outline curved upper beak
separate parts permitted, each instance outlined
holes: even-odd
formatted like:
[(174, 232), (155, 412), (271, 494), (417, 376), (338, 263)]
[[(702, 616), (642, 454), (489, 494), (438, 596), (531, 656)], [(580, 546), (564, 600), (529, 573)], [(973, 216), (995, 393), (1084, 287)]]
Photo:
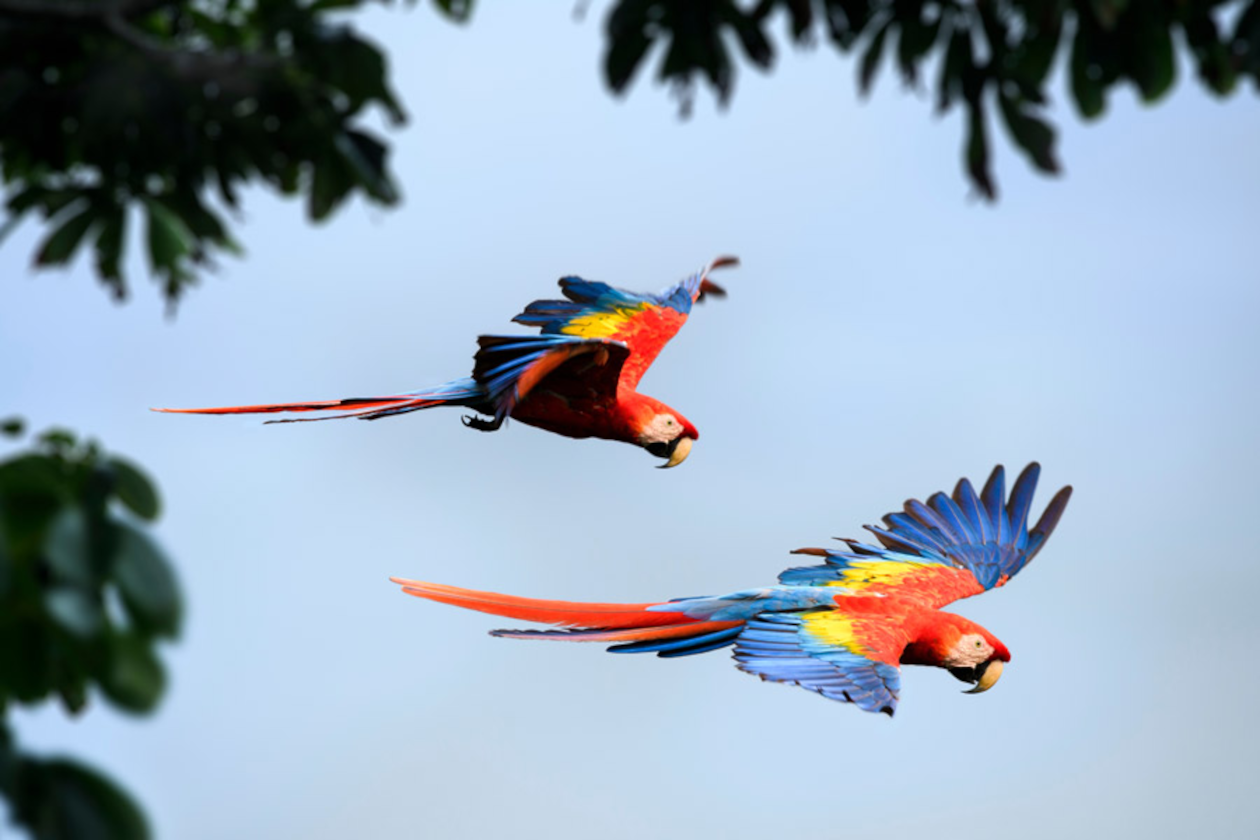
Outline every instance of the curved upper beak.
[(995, 685), (1003, 672), (1003, 661), (995, 659), (982, 664), (976, 668), (976, 685), (963, 693), (972, 694), (985, 692)]
[[(681, 464), (688, 456), (694, 440), (686, 436), (681, 436), (663, 448), (661, 452), (652, 452), (668, 458), (667, 462), (657, 467), (662, 469), (671, 468)], [(651, 446), (648, 451), (652, 451)]]

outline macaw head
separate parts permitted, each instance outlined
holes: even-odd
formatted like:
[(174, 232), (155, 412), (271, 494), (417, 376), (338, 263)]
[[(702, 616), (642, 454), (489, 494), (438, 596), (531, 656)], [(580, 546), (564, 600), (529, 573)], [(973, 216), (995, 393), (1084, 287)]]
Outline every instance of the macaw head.
[(634, 434), (636, 442), (653, 455), (668, 459), (660, 468), (671, 468), (683, 462), (689, 454), (693, 443), (698, 437), (698, 430), (680, 413), (650, 397), (642, 397), (640, 409), (636, 413)]
[(967, 693), (980, 693), (988, 690), (997, 682), (1003, 671), (1004, 663), (1010, 660), (1010, 653), (1004, 644), (984, 628), (968, 619), (950, 613), (938, 612), (935, 619), (908, 648), (901, 661), (911, 664), (928, 664), (945, 668), (957, 679), (974, 685)]

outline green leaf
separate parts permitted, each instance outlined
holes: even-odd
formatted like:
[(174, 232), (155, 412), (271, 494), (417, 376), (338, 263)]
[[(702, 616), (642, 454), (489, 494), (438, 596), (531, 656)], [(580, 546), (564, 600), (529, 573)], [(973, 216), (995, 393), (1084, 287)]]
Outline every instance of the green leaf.
[(1176, 70), (1172, 37), (1168, 21), (1157, 10), (1144, 10), (1132, 25), (1131, 39), (1127, 44), (1127, 55), (1130, 74), (1138, 86), (1144, 101), (1152, 102), (1163, 96), (1170, 88), (1175, 80)]
[(11, 437), (17, 437), (22, 435), (25, 429), (25, 424), (23, 419), (19, 417), (11, 417), (0, 421), (0, 434)]
[(156, 488), (146, 474), (129, 461), (118, 457), (112, 457), (107, 464), (112, 471), (115, 481), (115, 493), (125, 506), (142, 519), (150, 521), (155, 520), (160, 512), (160, 501)]
[(160, 699), (165, 687), (165, 673), (149, 642), (139, 636), (128, 633), (116, 633), (109, 637), (108, 663), (100, 677), (100, 685), (107, 699), (120, 708), (129, 712), (144, 713), (153, 709)]
[(1254, 80), (1260, 85), (1260, 2), (1253, 0), (1236, 22), (1233, 36), (1231, 40), (1231, 49), (1242, 72), (1250, 72)]
[(26, 454), (0, 463), (0, 517), (4, 518), (10, 549), (16, 554), (35, 553), (41, 549), (47, 524), (70, 496), (70, 488), (56, 459), (46, 455)]
[(1000, 96), (999, 107), (1007, 127), (1016, 143), (1027, 155), (1036, 168), (1046, 173), (1058, 173), (1059, 167), (1054, 151), (1055, 134), (1052, 128), (1044, 121), (1030, 112), (1024, 104), (1006, 96)]
[(44, 497), (61, 498), (68, 489), (65, 478), (57, 460), (49, 455), (39, 454), (23, 454), (0, 463), (0, 494), (16, 496), (21, 495), (26, 496), (35, 495)]
[(1073, 43), (1071, 59), (1071, 89), (1078, 108), (1085, 119), (1094, 119), (1101, 115), (1105, 107), (1105, 82), (1102, 69), (1093, 56), (1092, 34), (1089, 27), (1081, 19), (1078, 23), (1077, 31)]
[(938, 112), (945, 112), (962, 93), (964, 74), (971, 71), (973, 64), (971, 34), (969, 28), (961, 27), (955, 29), (951, 35), (944, 60), (941, 64), (941, 71), (938, 89)]
[(990, 170), (988, 141), (982, 101), (977, 98), (968, 102), (969, 108), (967, 151), (967, 167), (972, 182), (989, 201), (996, 199), (996, 190)]
[(147, 236), (151, 265), (155, 271), (175, 269), (183, 258), (191, 254), (195, 246), (195, 238), (183, 220), (157, 199), (146, 197), (143, 202), (147, 212)]
[(887, 20), (878, 27), (868, 45), (860, 63), (859, 88), (862, 95), (866, 95), (870, 91), (883, 49), (887, 33), (890, 25)]
[(174, 636), (179, 632), (182, 615), (182, 599), (172, 567), (148, 535), (125, 523), (119, 523), (119, 536), (113, 568), (113, 577), (129, 616), (138, 630), (146, 635), (155, 634)]
[[(311, 59), (323, 73), (327, 85), (341, 89), (348, 99), (347, 108), (338, 107), (339, 117), (353, 114), (371, 101), (378, 101), (385, 107), (395, 124), (401, 124), (407, 117), (387, 85), (387, 69), (385, 56), (371, 44), (355, 36), (349, 28), (322, 30)], [(328, 129), (322, 129), (321, 134), (329, 134)]]
[(83, 190), (76, 188), (52, 189), (36, 183), (20, 191), (9, 198), (6, 203), (6, 208), (12, 213), (20, 215), (38, 206), (46, 219), (59, 213), (73, 202), (83, 199)]
[(1062, 28), (1062, 16), (1055, 14), (1035, 25), (1030, 24), (1023, 34), (1022, 42), (1011, 52), (1012, 67), (1010, 75), (1018, 84), (1025, 98), (1039, 105), (1047, 102), (1044, 90), (1045, 81), (1059, 48)]
[(37, 760), (21, 755), (13, 772), (16, 795), (11, 798), (14, 822), (30, 830), (33, 840), (149, 840), (150, 831), (142, 811), (132, 798), (109, 778), (82, 764), (66, 759)]
[(308, 205), (308, 211), (312, 220), (319, 221), (330, 215), (345, 199), (355, 183), (344, 157), (339, 154), (327, 153), (322, 155), (313, 163)]
[(0, 702), (7, 697), (23, 703), (35, 702), (43, 698), (53, 687), (53, 671), (52, 662), (55, 657), (54, 641), (49, 624), (42, 617), (0, 616)]
[(619, 38), (611, 39), (609, 48), (605, 55), (604, 68), (606, 81), (615, 93), (622, 93), (632, 79), (653, 41), (639, 30)]
[(465, 22), (471, 17), (473, 5), (473, 0), (434, 0), (437, 7), (450, 19), (461, 23)]
[[(810, 0), (787, 0), (784, 5), (789, 16), (793, 39), (800, 44), (806, 41), (812, 28), (813, 16)], [(756, 17), (755, 13), (749, 17)]]
[(36, 265), (42, 267), (65, 264), (70, 260), (90, 227), (97, 219), (94, 208), (85, 201), (82, 206), (58, 217), (64, 219), (54, 232), (47, 237), (39, 248), (35, 261)]
[(870, 19), (871, 7), (867, 0), (833, 0), (828, 5), (826, 16), (829, 37), (841, 49), (846, 51), (857, 41)]
[(760, 22), (749, 15), (745, 15), (732, 7), (728, 21), (736, 33), (747, 57), (755, 65), (762, 68), (768, 68), (773, 61), (774, 54), (772, 45), (762, 30)]
[(1218, 95), (1231, 94), (1237, 82), (1237, 72), (1231, 59), (1229, 48), (1223, 40), (1210, 10), (1201, 8), (1188, 11), (1188, 17), (1183, 23), (1187, 41), (1198, 62), (1198, 72), (1201, 79)]
[(57, 688), (57, 692), (61, 699), (64, 707), (69, 715), (78, 715), (87, 705), (87, 683), (85, 679), (77, 675), (72, 678), (65, 678)]
[(121, 281), (122, 277), (120, 266), (125, 224), (125, 214), (123, 208), (118, 207), (110, 210), (106, 215), (95, 240), (95, 260), (97, 270), (101, 277), (109, 281)]
[(38, 440), (41, 445), (60, 455), (67, 456), (76, 445), (77, 439), (73, 432), (65, 429), (55, 428), (50, 428), (39, 435)]
[(640, 65), (647, 51), (654, 42), (656, 30), (650, 28), (649, 16), (654, 6), (653, 0), (621, 0), (608, 15), (605, 29), (606, 41), (608, 48), (604, 58), (604, 69), (606, 81), (615, 93), (623, 92)]
[(74, 636), (83, 639), (89, 639), (99, 634), (104, 626), (105, 620), (103, 611), (99, 603), (85, 591), (77, 588), (57, 586), (47, 589), (44, 594), (44, 604), (49, 616), (55, 624)]
[(95, 581), (93, 570), (88, 520), (83, 508), (76, 503), (62, 508), (52, 521), (48, 529), (44, 544), (44, 552), (55, 583), (82, 589), (92, 588)]
[(368, 135), (353, 130), (337, 134), (334, 142), (337, 149), (358, 176), (360, 182), (371, 197), (383, 203), (390, 204), (397, 203), (399, 196), (385, 169), (386, 147)]
[(913, 83), (917, 81), (917, 68), (920, 61), (932, 46), (939, 31), (940, 17), (928, 23), (916, 14), (912, 16), (904, 16), (901, 21), (901, 29), (897, 53), (898, 64), (906, 82)]

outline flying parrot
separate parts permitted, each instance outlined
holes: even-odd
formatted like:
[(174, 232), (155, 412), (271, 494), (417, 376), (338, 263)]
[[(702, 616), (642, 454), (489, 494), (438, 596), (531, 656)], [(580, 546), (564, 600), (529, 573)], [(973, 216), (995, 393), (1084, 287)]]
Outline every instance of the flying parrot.
[(699, 431), (681, 413), (635, 388), (660, 351), (685, 323), (694, 303), (709, 295), (724, 297), (725, 291), (707, 277), (713, 269), (739, 264), (736, 257), (719, 257), (701, 270), (657, 295), (633, 293), (571, 275), (558, 281), (566, 300), (537, 300), (512, 320), (541, 330), (539, 335), (480, 335), (471, 376), (426, 389), (388, 396), (351, 398), (337, 400), (192, 409), (154, 409), (165, 413), (234, 414), (322, 411), (346, 412), (338, 415), (268, 421), (287, 422), (354, 417), (372, 420), (440, 406), (462, 406), (489, 418), (464, 416), (465, 425), (481, 431), (496, 431), (509, 418), (572, 438), (595, 437), (632, 443), (667, 461), (661, 467), (675, 467), (687, 457)]
[(893, 714), (899, 701), (901, 664), (943, 667), (959, 680), (975, 685), (968, 693), (985, 692), (997, 682), (1010, 655), (1004, 644), (982, 626), (940, 607), (1002, 585), (1032, 560), (1055, 528), (1071, 496), (1071, 486), (1059, 490), (1031, 530), (1026, 524), (1041, 467), (1033, 462), (1020, 474), (1007, 500), (1003, 466), (996, 466), (978, 497), (967, 478), (958, 481), (952, 496), (937, 492), (925, 504), (911, 498), (901, 511), (883, 516), (883, 527), (867, 525), (878, 545), (844, 538), (844, 549), (804, 548), (791, 553), (824, 557), (824, 564), (784, 570), (777, 585), (718, 596), (635, 604), (587, 603), (531, 599), (391, 577), (410, 595), (501, 616), (558, 625), (564, 630), (492, 630), (498, 637), (614, 643), (609, 652), (630, 653), (654, 652), (661, 657), (687, 656), (733, 645), (737, 668), (766, 680), (798, 686), (863, 709)]

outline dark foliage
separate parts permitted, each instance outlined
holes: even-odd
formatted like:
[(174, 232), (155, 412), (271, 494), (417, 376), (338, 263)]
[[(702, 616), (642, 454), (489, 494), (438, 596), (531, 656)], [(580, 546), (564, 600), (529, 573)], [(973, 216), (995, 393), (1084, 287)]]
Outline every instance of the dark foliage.
[[(11, 801), (13, 818), (39, 838), (132, 838), (148, 836), (145, 820), (135, 803), (111, 781), (86, 766), (64, 759), (39, 759), (19, 753), (4, 723), (5, 714), (12, 704), (36, 704), (56, 697), (70, 714), (78, 714), (89, 704), (93, 690), (116, 708), (135, 714), (152, 711), (166, 688), (165, 670), (155, 651), (158, 642), (178, 634), (182, 616), (182, 598), (171, 565), (140, 523), (157, 518), (161, 506), (154, 486), (136, 466), (58, 430), (40, 436), (33, 447), (0, 461), (0, 794)], [(21, 422), (12, 420), (0, 424), (0, 432), (10, 436), (22, 434)]]
[[(310, 218), (322, 221), (354, 193), (388, 206), (398, 200), (383, 142), (358, 125), (364, 109), (376, 105), (398, 124), (405, 116), (388, 83), (384, 56), (341, 20), (366, 0), (0, 0), (0, 157), (0, 176), (10, 189), (0, 239), (27, 214), (41, 214), (50, 230), (34, 254), (37, 267), (63, 265), (83, 246), (91, 245), (99, 278), (120, 298), (128, 291), (122, 268), (128, 219), (142, 218), (150, 264), (171, 303), (218, 251), (238, 252), (223, 211), (237, 207), (239, 187), (250, 182), (267, 183), (285, 195), (304, 195)], [(1047, 81), (1057, 57), (1066, 60), (1072, 98), (1085, 119), (1098, 119), (1114, 86), (1130, 81), (1144, 101), (1155, 102), (1174, 85), (1180, 50), (1210, 92), (1227, 96), (1245, 76), (1260, 84), (1260, 0), (618, 0), (607, 14), (604, 74), (613, 91), (624, 92), (654, 49), (661, 53), (658, 76), (680, 92), (685, 114), (700, 80), (728, 103), (740, 59), (762, 70), (772, 67), (776, 49), (771, 27), (779, 20), (797, 45), (825, 39), (838, 51), (858, 55), (858, 87), (868, 93), (882, 63), (893, 63), (907, 85), (931, 85), (939, 113), (960, 105), (966, 113), (963, 159), (971, 183), (989, 200), (996, 196), (989, 127), (995, 119), (1035, 169), (1049, 174), (1059, 171), (1054, 129), (1046, 117)], [(467, 20), (473, 0), (434, 0), (433, 5), (450, 20)]]
[[(10, 189), (0, 238), (28, 213), (40, 213), (50, 229), (33, 259), (38, 267), (66, 264), (82, 244), (91, 243), (98, 276), (119, 299), (128, 291), (121, 264), (129, 218), (142, 217), (150, 264), (172, 304), (217, 251), (238, 252), (221, 208), (237, 208), (239, 187), (250, 182), (264, 182), (285, 195), (304, 194), (310, 219), (322, 220), (356, 192), (384, 205), (399, 199), (387, 165), (387, 146), (356, 123), (366, 108), (377, 104), (398, 125), (405, 113), (388, 86), (385, 56), (336, 17), (365, 0), (268, 0), (0, 0), (0, 173)], [(470, 1), (444, 0), (436, 4), (450, 17), (464, 18)]]
[(1175, 81), (1178, 48), (1186, 51), (1202, 82), (1213, 94), (1228, 95), (1245, 76), (1260, 86), (1260, 0), (812, 0), (619, 0), (607, 19), (606, 80), (615, 92), (624, 92), (654, 46), (660, 45), (659, 78), (680, 89), (685, 113), (697, 79), (704, 79), (724, 104), (731, 95), (738, 55), (760, 69), (770, 68), (775, 56), (770, 20), (784, 18), (794, 43), (809, 44), (821, 35), (841, 52), (859, 54), (858, 85), (863, 94), (871, 89), (877, 70), (887, 57), (907, 84), (919, 86), (927, 66), (936, 70), (935, 103), (941, 113), (960, 103), (967, 112), (964, 160), (970, 181), (988, 199), (996, 198), (987, 125), (993, 104), (1011, 139), (1036, 169), (1050, 174), (1059, 171), (1054, 130), (1045, 117), (1047, 80), (1057, 55), (1068, 54), (1071, 92), (1081, 116), (1091, 120), (1103, 114), (1108, 92), (1120, 82), (1132, 82), (1144, 101), (1152, 102), (1165, 95)]

